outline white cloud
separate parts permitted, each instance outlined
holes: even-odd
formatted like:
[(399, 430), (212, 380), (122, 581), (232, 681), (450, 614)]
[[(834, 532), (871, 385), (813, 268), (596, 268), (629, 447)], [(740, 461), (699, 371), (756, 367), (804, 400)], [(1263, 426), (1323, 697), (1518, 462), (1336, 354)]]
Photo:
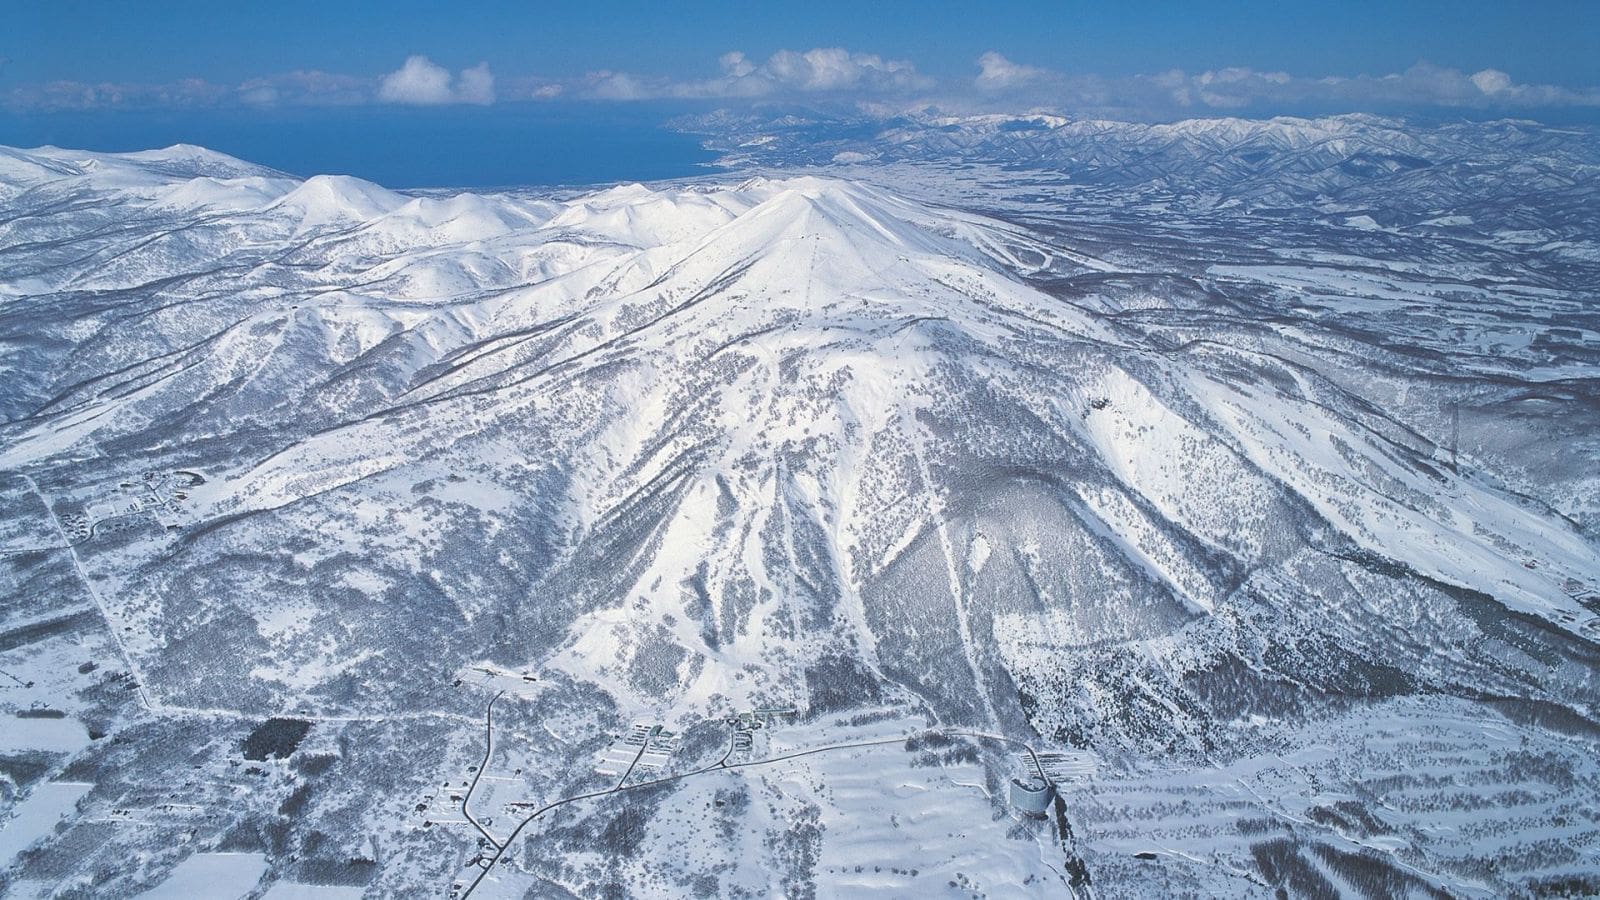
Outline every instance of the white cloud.
[(1512, 88), (1512, 82), (1509, 75), (1505, 72), (1493, 69), (1484, 69), (1471, 76), (1470, 80), (1485, 94), (1491, 95), (1503, 93)]
[(577, 82), (574, 89), (580, 96), (611, 100), (637, 100), (667, 98), (697, 98), (726, 99), (838, 94), (883, 95), (930, 89), (935, 83), (919, 73), (909, 61), (886, 59), (875, 54), (855, 53), (842, 48), (815, 48), (804, 51), (780, 50), (759, 64), (737, 50), (719, 56), (720, 77), (703, 80), (657, 78), (608, 70), (594, 71)]
[(1506, 72), (1487, 68), (1472, 75), (1422, 62), (1402, 72), (1380, 75), (1310, 77), (1234, 66), (1192, 74), (1177, 70), (1115, 78), (1074, 74), (1017, 64), (993, 50), (977, 58), (978, 73), (967, 93), (948, 91), (933, 99), (939, 106), (962, 112), (1017, 112), (1039, 110), (1111, 117), (1150, 118), (1202, 115), (1208, 111), (1256, 114), (1295, 112), (1356, 112), (1403, 111), (1433, 108), (1518, 111), (1563, 107), (1600, 107), (1600, 90), (1516, 83)]
[(414, 55), (407, 59), (401, 69), (386, 76), (381, 81), (378, 96), (380, 101), (413, 104), (441, 104), (451, 102), (454, 98), (450, 73), (446, 69), (431, 62), (426, 56)]
[(755, 100), (773, 98), (846, 101), (880, 110), (936, 107), (965, 112), (1045, 111), (1138, 118), (1158, 118), (1219, 112), (1265, 114), (1306, 111), (1352, 112), (1444, 108), (1519, 111), (1558, 107), (1600, 107), (1600, 90), (1516, 83), (1506, 72), (1488, 68), (1472, 74), (1422, 63), (1401, 72), (1383, 75), (1314, 77), (1231, 66), (1192, 74), (1179, 70), (1118, 77), (1071, 73), (1015, 62), (994, 49), (977, 57), (977, 76), (966, 82), (938, 82), (920, 73), (913, 63), (832, 46), (801, 51), (781, 49), (760, 62), (737, 50), (718, 57), (719, 76), (701, 80), (684, 80), (604, 69), (567, 82), (546, 82), (537, 90), (517, 90), (517, 96), (556, 96), (625, 101), (668, 99)]
[(280, 93), (276, 87), (270, 84), (263, 83), (246, 87), (242, 86), (239, 95), (241, 101), (247, 105), (256, 106), (269, 106), (276, 105), (280, 98)]
[(765, 65), (749, 72), (745, 77), (765, 77), (778, 84), (806, 92), (833, 91), (861, 87), (873, 90), (912, 88), (925, 85), (926, 80), (917, 75), (915, 68), (910, 62), (883, 59), (877, 55), (852, 53), (842, 48), (817, 48), (803, 52), (781, 50), (774, 54)]
[(487, 106), (495, 101), (494, 77), (487, 63), (483, 62), (477, 66), (464, 70), (459, 74), (456, 91), (460, 102)]
[(63, 80), (40, 84), (22, 85), (0, 94), (0, 108), (28, 110), (40, 109), (45, 110), (121, 108), (206, 108), (226, 105), (237, 96), (232, 88), (201, 79), (184, 79), (174, 82), (154, 84), (119, 82), (83, 82)]
[(748, 60), (745, 54), (740, 51), (731, 51), (719, 57), (719, 62), (724, 73), (731, 77), (744, 77), (750, 75), (756, 71), (756, 66)]
[(1045, 69), (1014, 63), (996, 51), (988, 51), (978, 58), (980, 73), (975, 80), (976, 87), (984, 91), (1004, 90), (1049, 79), (1052, 73)]
[[(624, 102), (657, 99), (712, 99), (732, 102), (784, 99), (822, 104), (850, 104), (868, 115), (893, 115), (898, 111), (933, 108), (954, 112), (1045, 112), (1133, 119), (1163, 119), (1220, 113), (1244, 115), (1339, 112), (1405, 112), (1429, 109), (1456, 109), (1516, 113), (1572, 107), (1600, 109), (1600, 89), (1519, 83), (1505, 71), (1488, 67), (1472, 73), (1421, 63), (1394, 74), (1315, 77), (1234, 66), (1191, 74), (1178, 70), (1119, 77), (1076, 74), (1015, 62), (994, 49), (977, 58), (975, 77), (937, 81), (919, 72), (913, 63), (834, 46), (780, 51), (760, 61), (734, 50), (717, 58), (717, 74), (701, 80), (688, 80), (603, 69), (575, 78), (515, 76), (504, 86), (503, 95), (521, 100), (592, 99)], [(251, 79), (233, 86), (192, 79), (156, 84), (64, 81), (17, 85), (0, 92), (0, 108), (53, 109), (351, 105), (376, 102), (419, 105), (495, 103), (499, 85), (487, 62), (453, 73), (422, 55), (413, 55), (397, 70), (375, 78), (300, 70)]]
[(486, 105), (494, 102), (494, 78), (486, 62), (463, 71), (454, 79), (447, 69), (434, 63), (424, 55), (412, 55), (400, 69), (383, 77), (379, 85), (377, 99), (383, 102), (416, 105), (436, 105), (456, 103), (466, 103)]
[(1522, 109), (1567, 106), (1600, 106), (1600, 90), (1516, 83), (1506, 72), (1487, 68), (1469, 76), (1459, 70), (1420, 63), (1402, 72), (1379, 76), (1305, 78), (1278, 72), (1263, 72), (1242, 68), (1205, 72), (1188, 80), (1203, 104), (1221, 109), (1265, 105), (1311, 104), (1358, 111), (1379, 108), (1434, 107), (1484, 109)]
[(643, 83), (637, 78), (626, 73), (603, 70), (589, 74), (585, 94), (596, 99), (615, 100), (640, 100), (659, 95), (656, 89)]
[(313, 70), (300, 70), (269, 77), (247, 80), (236, 87), (238, 99), (245, 104), (255, 106), (296, 105), (328, 106), (333, 105), (354, 105), (370, 102), (373, 88), (373, 80)]

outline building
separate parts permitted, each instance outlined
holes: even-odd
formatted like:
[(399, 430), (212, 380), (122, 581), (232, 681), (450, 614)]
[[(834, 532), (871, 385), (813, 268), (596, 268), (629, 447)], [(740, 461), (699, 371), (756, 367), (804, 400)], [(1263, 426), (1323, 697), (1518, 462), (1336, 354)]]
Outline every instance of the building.
[(1024, 778), (1012, 778), (1009, 791), (1011, 804), (1021, 814), (1032, 817), (1044, 817), (1047, 813), (1054, 796), (1053, 786), (1044, 779), (1036, 775), (1031, 775)]

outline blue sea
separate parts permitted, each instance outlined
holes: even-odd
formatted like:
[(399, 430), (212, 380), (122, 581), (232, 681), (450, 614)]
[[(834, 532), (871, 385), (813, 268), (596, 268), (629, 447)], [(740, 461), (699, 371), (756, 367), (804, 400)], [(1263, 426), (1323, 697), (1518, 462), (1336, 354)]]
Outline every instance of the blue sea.
[(698, 137), (668, 130), (663, 122), (683, 109), (600, 103), (520, 103), (485, 107), (399, 108), (395, 107), (63, 112), (21, 114), (0, 112), (0, 144), (26, 148), (44, 145), (113, 152), (157, 148), (179, 143), (196, 144), (303, 177), (319, 174), (350, 174), (393, 188), (484, 188), (526, 185), (581, 185), (684, 177), (707, 173), (712, 154), (702, 148)]

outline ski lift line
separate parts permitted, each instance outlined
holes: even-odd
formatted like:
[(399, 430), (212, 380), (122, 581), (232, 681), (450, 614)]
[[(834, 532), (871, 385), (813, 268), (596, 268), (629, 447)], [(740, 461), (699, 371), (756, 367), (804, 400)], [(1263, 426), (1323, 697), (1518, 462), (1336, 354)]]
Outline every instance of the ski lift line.
[(140, 704), (147, 712), (156, 713), (164, 711), (160, 703), (152, 701), (146, 689), (146, 677), (119, 633), (106, 605), (93, 586), (73, 544), (37, 482), (28, 473), (18, 472), (19, 477), (25, 480), (48, 512), (50, 520), (63, 541), (69, 557), (88, 595), (104, 621), (108, 632), (123, 659), (124, 663), (136, 681), (136, 689)]

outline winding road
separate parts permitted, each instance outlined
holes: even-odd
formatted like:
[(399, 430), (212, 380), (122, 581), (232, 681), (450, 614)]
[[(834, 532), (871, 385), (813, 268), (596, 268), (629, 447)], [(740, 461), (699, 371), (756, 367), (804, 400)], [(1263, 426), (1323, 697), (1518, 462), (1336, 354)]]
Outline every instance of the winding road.
[(505, 691), (499, 691), (489, 702), (485, 715), (486, 745), (483, 759), (476, 771), (462, 801), (463, 816), (493, 845), (500, 847), (492, 835), (471, 813), (469, 807), (472, 796), (481, 778), (488, 766), (493, 747), (493, 709), (496, 702), (504, 695)]

